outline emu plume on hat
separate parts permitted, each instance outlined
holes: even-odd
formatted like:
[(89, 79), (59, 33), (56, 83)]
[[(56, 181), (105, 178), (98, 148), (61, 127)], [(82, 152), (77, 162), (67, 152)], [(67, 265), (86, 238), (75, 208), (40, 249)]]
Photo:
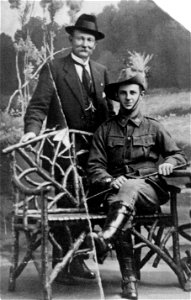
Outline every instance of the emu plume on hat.
[(152, 59), (153, 55), (149, 55), (141, 54), (137, 52), (133, 51), (133, 52), (128, 51), (129, 56), (128, 59), (128, 63), (126, 63), (126, 67), (121, 70), (118, 78), (116, 82), (106, 85), (105, 90), (106, 96), (110, 99), (117, 101), (119, 100), (116, 97), (119, 86), (123, 84), (137, 84), (142, 87), (143, 90), (146, 90), (148, 85), (147, 80), (148, 71), (151, 69), (147, 66), (148, 62)]
[(70, 26), (65, 27), (66, 32), (70, 34), (72, 34), (75, 29), (78, 30), (80, 30), (91, 34), (95, 36), (96, 40), (99, 40), (104, 38), (105, 36), (103, 33), (98, 30), (97, 21), (95, 16), (94, 15), (82, 14), (77, 20), (75, 24), (76, 25)]

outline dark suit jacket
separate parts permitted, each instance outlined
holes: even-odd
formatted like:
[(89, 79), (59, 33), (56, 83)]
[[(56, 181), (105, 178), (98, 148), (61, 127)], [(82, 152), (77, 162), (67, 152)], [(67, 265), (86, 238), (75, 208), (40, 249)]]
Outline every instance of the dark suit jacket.
[[(67, 57), (56, 59), (50, 64), (43, 67), (40, 76), (36, 89), (26, 111), (24, 119), (25, 127), (24, 129), (25, 133), (31, 131), (35, 132), (38, 135), (41, 129), (43, 122), (47, 115), (46, 127), (50, 129), (56, 127), (61, 128), (65, 127), (65, 122), (63, 116), (63, 111), (69, 128), (88, 131), (93, 131), (114, 112), (111, 102), (104, 97), (104, 89), (106, 84), (108, 84), (108, 76), (106, 68), (102, 65), (90, 60), (90, 66), (94, 85), (95, 95), (95, 105), (96, 109), (94, 117), (94, 126), (90, 128), (88, 120), (90, 112), (85, 111), (85, 107), (83, 99), (83, 92), (81, 84), (70, 54)], [(52, 77), (54, 80), (54, 84), (52, 79)]]

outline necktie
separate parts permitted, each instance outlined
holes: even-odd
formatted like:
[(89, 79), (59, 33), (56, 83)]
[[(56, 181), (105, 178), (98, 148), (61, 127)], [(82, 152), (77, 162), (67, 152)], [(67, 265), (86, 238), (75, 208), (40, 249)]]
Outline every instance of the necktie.
[(87, 103), (88, 107), (85, 110), (85, 111), (92, 110), (90, 111), (95, 112), (96, 110), (96, 108), (95, 108), (91, 98), (93, 89), (92, 81), (89, 73), (84, 65), (74, 60), (74, 64), (80, 65), (83, 69), (82, 74), (82, 83), (86, 92), (88, 97), (86, 98), (85, 96)]
[(92, 89), (92, 81), (90, 75), (85, 66), (85, 65), (82, 64), (74, 60), (74, 64), (80, 65), (81, 66), (83, 70), (82, 71), (82, 83), (86, 91), (88, 96), (91, 95)]
[(84, 88), (85, 88), (88, 95), (92, 94), (91, 93), (92, 82), (88, 71), (86, 69), (84, 65), (82, 65), (83, 69), (82, 76), (82, 82), (84, 86)]

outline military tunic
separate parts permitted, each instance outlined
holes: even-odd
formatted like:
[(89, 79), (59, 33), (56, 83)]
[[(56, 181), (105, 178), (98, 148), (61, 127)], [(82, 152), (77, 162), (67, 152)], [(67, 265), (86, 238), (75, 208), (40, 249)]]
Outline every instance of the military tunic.
[[(151, 174), (158, 171), (158, 163), (161, 156), (166, 163), (170, 163), (174, 166), (186, 163), (186, 159), (183, 153), (178, 147), (170, 135), (158, 121), (150, 117), (144, 116), (140, 113), (128, 116), (124, 116), (120, 111), (119, 114), (101, 125), (96, 132), (93, 139), (88, 162), (88, 171), (91, 183), (99, 187), (105, 188), (107, 185), (108, 178), (114, 179), (121, 175), (126, 175), (130, 178), (132, 177), (141, 178), (141, 176)], [(168, 195), (166, 191), (166, 183), (160, 175), (152, 176), (147, 179), (130, 179), (127, 187), (122, 187), (118, 193), (110, 193), (109, 202), (118, 201), (126, 201), (128, 188), (131, 188), (132, 193), (145, 202), (145, 198), (154, 198), (154, 200), (149, 200), (157, 205), (161, 205), (168, 200)], [(144, 189), (147, 191), (140, 197), (140, 194)], [(136, 185), (135, 192), (131, 187)], [(130, 198), (133, 196), (128, 192)]]

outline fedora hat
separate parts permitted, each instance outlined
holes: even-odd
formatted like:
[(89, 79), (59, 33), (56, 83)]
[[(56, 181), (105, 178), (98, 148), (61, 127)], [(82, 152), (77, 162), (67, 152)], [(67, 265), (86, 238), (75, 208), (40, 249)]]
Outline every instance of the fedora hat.
[(96, 40), (99, 40), (104, 38), (105, 36), (104, 34), (98, 31), (98, 28), (96, 18), (94, 15), (82, 14), (77, 20), (75, 24), (76, 25), (70, 26), (65, 27), (66, 32), (70, 34), (72, 34), (74, 30), (80, 30), (91, 34), (95, 36)]
[(126, 67), (121, 70), (118, 78), (116, 82), (106, 85), (105, 89), (105, 93), (108, 98), (117, 101), (119, 101), (117, 97), (117, 93), (120, 86), (124, 84), (136, 84), (140, 86), (144, 91), (146, 90), (148, 86), (147, 75), (149, 69), (150, 69), (147, 65), (147, 63), (151, 60), (152, 56), (153, 55), (149, 55), (145, 56), (144, 54), (142, 55), (136, 52), (128, 52), (130, 56), (129, 58), (129, 62)]

